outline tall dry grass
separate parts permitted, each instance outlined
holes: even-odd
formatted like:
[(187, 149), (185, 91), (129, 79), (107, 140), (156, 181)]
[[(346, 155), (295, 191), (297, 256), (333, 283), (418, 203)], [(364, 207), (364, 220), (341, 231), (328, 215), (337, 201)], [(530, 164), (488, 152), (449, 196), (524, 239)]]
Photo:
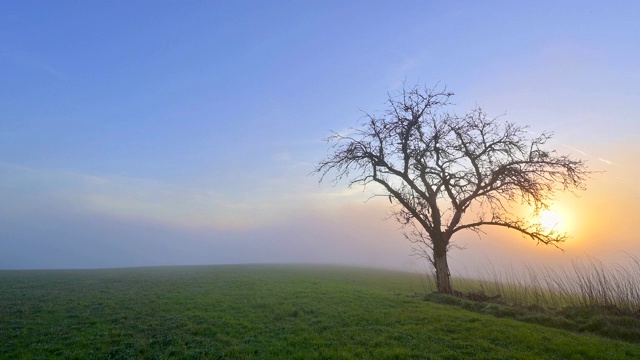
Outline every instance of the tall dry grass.
[[(592, 308), (602, 308), (623, 313), (629, 313), (640, 315), (640, 257), (629, 254), (626, 263), (607, 265), (595, 258), (573, 260), (570, 266), (556, 269), (548, 266), (526, 266), (523, 271), (517, 271), (512, 267), (501, 271), (491, 264), (477, 269), (476, 276), (469, 278), (456, 277), (452, 281), (455, 289), (464, 293), (480, 292), (490, 297), (498, 296), (501, 301), (509, 305), (530, 306), (539, 306), (547, 308), (581, 307)], [(435, 284), (431, 278), (422, 285), (428, 289), (435, 289)]]

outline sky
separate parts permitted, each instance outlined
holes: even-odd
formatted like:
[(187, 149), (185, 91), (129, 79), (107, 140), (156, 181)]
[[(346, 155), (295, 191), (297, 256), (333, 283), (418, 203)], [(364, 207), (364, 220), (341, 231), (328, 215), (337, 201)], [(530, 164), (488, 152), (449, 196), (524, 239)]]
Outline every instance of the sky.
[(623, 261), (628, 254), (640, 256), (640, 242), (636, 232), (640, 211), (640, 3), (633, 1), (277, 1), (26, 1), (0, 1), (0, 269), (98, 268), (109, 267), (239, 263), (335, 263), (409, 270), (425, 269), (425, 260), (414, 257), (396, 222), (386, 219), (388, 202), (369, 198), (372, 190), (319, 181), (311, 172), (331, 148), (322, 140), (332, 130), (341, 131), (357, 124), (364, 112), (384, 111), (387, 96), (401, 90), (403, 82), (445, 86), (454, 93), (455, 112), (464, 113), (479, 104), (490, 115), (530, 127), (530, 132), (554, 131), (550, 147), (587, 161), (591, 170), (597, 171), (578, 195), (560, 194), (553, 207), (573, 237), (559, 249), (537, 245), (515, 233), (490, 230), (481, 238), (464, 232), (454, 240), (467, 248), (450, 252), (452, 270), (461, 272), (478, 264), (564, 264), (577, 257), (593, 256), (606, 261)]

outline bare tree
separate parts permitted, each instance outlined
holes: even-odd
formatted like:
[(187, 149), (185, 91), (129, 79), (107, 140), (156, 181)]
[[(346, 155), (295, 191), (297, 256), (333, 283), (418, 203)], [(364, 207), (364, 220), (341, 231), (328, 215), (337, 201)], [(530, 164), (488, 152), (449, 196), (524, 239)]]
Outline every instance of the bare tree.
[(387, 197), (392, 204), (391, 212), (403, 227), (405, 236), (414, 243), (416, 252), (428, 259), (435, 270), (438, 292), (452, 293), (447, 255), (455, 234), (464, 230), (479, 232), (487, 225), (512, 229), (539, 243), (559, 246), (568, 236), (553, 229), (546, 229), (529, 216), (520, 216), (513, 206), (525, 204), (532, 208), (535, 215), (548, 207), (556, 191), (584, 189), (584, 183), (589, 174), (585, 162), (543, 148), (551, 137), (548, 132), (535, 137), (524, 127), (496, 118), (489, 118), (479, 107), (462, 116), (446, 110), (453, 93), (435, 88), (415, 86), (411, 88), (406, 87), (396, 96), (389, 96), (387, 110), (377, 115), (365, 113), (364, 121), (347, 135), (334, 132), (325, 140), (332, 144), (332, 151), (315, 169), (322, 182), (330, 173), (336, 183), (344, 179), (349, 186), (376, 183), (381, 185), (381, 190), (373, 195)]

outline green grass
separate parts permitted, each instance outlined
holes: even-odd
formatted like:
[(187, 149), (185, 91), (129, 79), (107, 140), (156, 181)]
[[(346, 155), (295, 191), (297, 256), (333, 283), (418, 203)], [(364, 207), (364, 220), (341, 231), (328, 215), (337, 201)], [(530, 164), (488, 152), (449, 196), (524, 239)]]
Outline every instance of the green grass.
[(420, 275), (387, 271), (337, 267), (244, 265), (240, 266), (217, 266), (58, 271), (0, 271), (0, 359), (129, 359), (133, 358), (236, 359), (359, 359), (368, 358), (391, 359), (451, 359), (462, 358), (495, 359), (567, 359), (640, 358), (640, 345), (500, 318), (471, 311), (455, 306), (425, 301), (415, 293), (421, 290)]

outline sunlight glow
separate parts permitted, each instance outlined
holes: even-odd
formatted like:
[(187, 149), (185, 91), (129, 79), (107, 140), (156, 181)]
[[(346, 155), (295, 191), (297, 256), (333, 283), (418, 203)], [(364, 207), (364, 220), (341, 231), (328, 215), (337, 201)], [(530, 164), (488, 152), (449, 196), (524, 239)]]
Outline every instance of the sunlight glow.
[(557, 212), (549, 210), (544, 210), (540, 212), (537, 218), (537, 222), (543, 227), (543, 229), (549, 232), (562, 232), (562, 216)]

